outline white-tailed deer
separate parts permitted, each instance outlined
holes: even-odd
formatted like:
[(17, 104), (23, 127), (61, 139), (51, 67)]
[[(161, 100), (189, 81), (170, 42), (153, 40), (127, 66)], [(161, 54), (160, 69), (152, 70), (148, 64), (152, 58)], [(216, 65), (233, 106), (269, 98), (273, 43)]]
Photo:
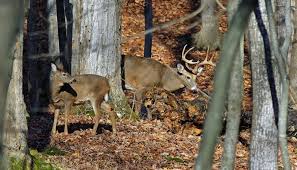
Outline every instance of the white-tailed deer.
[[(185, 87), (193, 91), (197, 91), (196, 77), (200, 74), (202, 70), (201, 65), (215, 65), (212, 61), (212, 59), (208, 60), (207, 56), (203, 62), (196, 61), (196, 62), (186, 59), (186, 55), (194, 48), (191, 48), (185, 52), (186, 46), (185, 44), (182, 53), (182, 60), (185, 62), (185, 66), (192, 72), (188, 72), (182, 64), (178, 64), (176, 69), (171, 68), (155, 60), (141, 57), (129, 56), (124, 56), (124, 72), (125, 86), (127, 89), (134, 90), (136, 96), (135, 107), (135, 111), (139, 113), (140, 111), (143, 97), (143, 93), (148, 89), (154, 87), (159, 87), (164, 89), (168, 91), (174, 91), (179, 89)], [(190, 64), (195, 65), (194, 69), (189, 66)], [(151, 118), (150, 113), (147, 117)]]
[(116, 132), (115, 121), (115, 114), (107, 103), (103, 102), (108, 100), (108, 95), (110, 88), (107, 78), (97, 75), (88, 74), (72, 76), (65, 72), (57, 68), (56, 64), (51, 64), (51, 73), (50, 77), (52, 101), (52, 106), (55, 111), (53, 127), (52, 128), (52, 134), (56, 133), (57, 120), (59, 115), (59, 108), (64, 106), (65, 114), (65, 120), (64, 133), (68, 135), (68, 115), (70, 112), (73, 105), (82, 104), (87, 101), (90, 101), (91, 104), (95, 113), (95, 123), (93, 127), (93, 134), (95, 135), (98, 127), (99, 121), (100, 108), (102, 108), (110, 113), (112, 128), (113, 132)]

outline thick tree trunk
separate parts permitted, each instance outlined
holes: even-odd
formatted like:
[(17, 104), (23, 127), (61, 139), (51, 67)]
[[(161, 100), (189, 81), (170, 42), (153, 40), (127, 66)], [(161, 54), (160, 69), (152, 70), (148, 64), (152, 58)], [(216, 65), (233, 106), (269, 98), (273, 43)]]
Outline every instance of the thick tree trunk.
[(10, 80), (11, 70), (13, 60), (8, 56), (11, 56), (11, 48), (13, 45), (22, 46), (22, 44), (15, 43), (15, 37), (19, 29), (22, 25), (23, 13), (24, 8), (23, 3), (25, 2), (16, 0), (9, 1), (0, 1), (0, 19), (1, 23), (6, 23), (0, 26), (0, 38), (1, 36), (0, 43), (0, 94), (1, 98), (0, 103), (0, 169), (7, 169), (6, 164), (4, 160), (5, 158), (4, 154), (3, 149), (7, 149), (5, 146), (6, 142), (5, 142), (7, 138), (4, 135), (8, 133), (6, 132), (7, 128), (3, 128), (7, 125), (5, 118), (9, 115), (6, 115), (6, 99), (8, 87)]
[(203, 10), (201, 15), (202, 19), (202, 26), (200, 32), (196, 33), (193, 38), (194, 38), (195, 44), (197, 48), (202, 49), (207, 49), (208, 47), (211, 49), (215, 49), (219, 48), (220, 44), (221, 37), (220, 33), (218, 29), (218, 18), (216, 14), (215, 13), (216, 2), (214, 1), (202, 0), (201, 4), (202, 3), (205, 3), (206, 5), (204, 10)]
[(28, 132), (27, 124), (26, 115), (27, 117), (26, 107), (24, 102), (23, 93), (22, 87), (23, 87), (22, 71), (23, 61), (22, 59), (23, 55), (23, 32), (21, 31), (17, 37), (17, 41), (13, 50), (12, 51), (12, 56), (14, 57), (13, 64), (12, 76), (9, 85), (6, 106), (6, 113), (4, 119), (4, 150), (7, 157), (11, 159), (16, 158), (22, 160), (25, 158), (28, 153), (27, 138), (27, 130)]
[[(292, 44), (292, 50), (289, 67), (289, 71), (290, 89), (290, 96), (294, 105), (295, 109), (297, 109), (297, 11), (295, 10), (294, 9), (292, 20), (293, 18), (294, 25), (293, 30), (294, 34)], [(295, 5), (297, 4), (297, 0), (294, 1)]]
[[(234, 169), (236, 146), (238, 138), (240, 120), (241, 112), (241, 103), (243, 95), (243, 72), (244, 50), (243, 37), (242, 37), (239, 44), (233, 65), (232, 73), (231, 74), (230, 85), (228, 93), (228, 106), (227, 121), (225, 138), (224, 143), (224, 152), (222, 162), (222, 169)], [(228, 24), (231, 25), (231, 20), (241, 0), (231, 0), (228, 4)]]
[(120, 1), (114, 0), (109, 1), (99, 0), (88, 0), (84, 1), (73, 1), (74, 7), (74, 24), (73, 45), (72, 68), (72, 73), (76, 74), (91, 73), (108, 77), (110, 81), (112, 100), (118, 115), (123, 115), (126, 113), (131, 113), (131, 109), (128, 104), (122, 90), (121, 81), (121, 68), (120, 33)]
[(49, 99), (49, 83), (50, 63), (51, 59), (48, 53), (48, 25), (47, 14), (47, 1), (44, 3), (39, 3), (39, 1), (31, 0), (30, 5), (28, 16), (27, 35), (28, 35), (26, 45), (26, 52), (24, 56), (25, 67), (24, 71), (26, 75), (26, 80), (24, 81), (26, 88), (24, 89), (26, 94), (28, 93), (29, 98), (28, 110), (30, 110), (30, 114), (40, 112), (42, 108), (48, 107)]
[[(277, 151), (278, 146), (277, 141), (277, 129), (276, 129), (274, 113), (271, 94), (270, 89), (268, 82), (267, 73), (265, 65), (263, 41), (258, 28), (254, 14), (250, 21), (248, 34), (249, 36), (250, 55), (251, 60), (253, 87), (253, 107), (252, 130), (252, 134), (250, 150), (250, 169), (277, 169)], [(263, 18), (265, 24), (267, 25), (267, 15), (265, 11), (265, 5), (263, 0), (261, 0), (259, 3)]]
[[(4, 130), (3, 139), (4, 153), (8, 159), (8, 161), (15, 160), (21, 161), (25, 163), (28, 156), (27, 133), (28, 130), (26, 116), (27, 116), (26, 107), (24, 102), (23, 91), (23, 30), (23, 25), (18, 25), (21, 27), (17, 37), (16, 43), (11, 51), (11, 55), (14, 59), (13, 61), (11, 79), (8, 88), (5, 116), (4, 117)], [(24, 16), (23, 15), (17, 16), (21, 18)], [(21, 9), (17, 9), (21, 11)]]

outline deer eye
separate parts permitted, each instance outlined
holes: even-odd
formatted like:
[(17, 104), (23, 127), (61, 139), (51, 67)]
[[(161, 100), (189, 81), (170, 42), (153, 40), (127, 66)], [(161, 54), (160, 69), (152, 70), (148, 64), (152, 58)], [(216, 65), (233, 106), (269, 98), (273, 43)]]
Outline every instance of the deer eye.
[(67, 76), (67, 74), (66, 73), (62, 73), (63, 76)]

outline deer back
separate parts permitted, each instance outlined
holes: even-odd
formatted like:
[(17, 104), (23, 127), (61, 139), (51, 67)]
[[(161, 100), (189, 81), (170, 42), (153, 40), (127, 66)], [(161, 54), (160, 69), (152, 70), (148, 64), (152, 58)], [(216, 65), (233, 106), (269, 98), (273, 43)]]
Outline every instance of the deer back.
[(110, 89), (109, 83), (107, 78), (98, 75), (90, 74), (85, 74), (81, 75), (77, 75), (72, 77), (75, 79), (75, 80), (76, 81), (71, 83), (71, 87), (77, 92), (76, 102), (83, 102), (89, 100), (101, 100), (103, 101), (105, 95), (107, 95)]
[(125, 83), (127, 88), (132, 89), (140, 89), (154, 87), (160, 87), (165, 89), (169, 91), (173, 91), (182, 88), (186, 86), (187, 88), (192, 89), (196, 88), (196, 80), (195, 82), (196, 77), (193, 77), (190, 73), (186, 74), (188, 72), (179, 64), (177, 69), (171, 68), (155, 60), (141, 57), (131, 56), (124, 56), (125, 65), (124, 63), (125, 77)]
[(110, 87), (107, 78), (98, 75), (88, 74), (72, 76), (65, 72), (56, 68), (54, 64), (52, 64), (51, 79), (51, 90), (52, 98), (53, 102), (58, 102), (61, 100), (73, 102), (78, 103), (83, 102), (89, 100), (103, 100), (103, 99), (107, 93), (108, 94)]

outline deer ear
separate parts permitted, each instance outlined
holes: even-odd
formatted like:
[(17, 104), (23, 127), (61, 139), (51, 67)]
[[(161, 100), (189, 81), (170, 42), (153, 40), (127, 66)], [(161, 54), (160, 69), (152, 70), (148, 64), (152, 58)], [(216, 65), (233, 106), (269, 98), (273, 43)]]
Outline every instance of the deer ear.
[(178, 72), (182, 72), (184, 70), (184, 66), (180, 64), (177, 64), (177, 70)]
[(57, 70), (57, 66), (53, 63), (51, 63), (51, 68), (53, 72), (56, 72)]

